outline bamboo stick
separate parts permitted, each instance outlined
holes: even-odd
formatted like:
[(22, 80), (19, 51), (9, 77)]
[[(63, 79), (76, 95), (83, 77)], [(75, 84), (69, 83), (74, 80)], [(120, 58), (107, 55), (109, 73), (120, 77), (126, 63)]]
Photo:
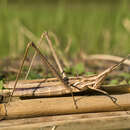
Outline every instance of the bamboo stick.
[[(123, 58), (118, 56), (106, 55), (94, 54), (96, 55), (90, 55), (86, 58), (89, 60), (89, 59), (92, 60), (99, 60), (110, 61), (117, 62), (117, 63), (121, 61)], [(123, 64), (129, 66), (130, 66), (130, 60), (127, 59), (126, 62), (125, 60)]]
[(126, 94), (122, 95), (111, 95), (114, 96), (116, 99), (117, 97), (117, 104), (114, 104), (108, 97), (104, 96), (88, 96), (90, 97), (82, 96), (83, 97), (79, 96), (76, 97), (78, 108), (79, 109), (75, 109), (72, 102), (72, 97), (68, 97), (52, 98), (37, 99), (25, 100), (18, 101), (14, 102), (10, 102), (10, 104), (0, 104), (0, 118), (8, 119), (13, 118), (35, 117), (38, 116), (55, 115), (80, 113), (99, 112), (111, 111), (124, 110), (130, 110), (130, 94)]
[[(99, 129), (103, 129), (107, 128), (109, 129), (113, 128), (114, 129), (129, 128), (130, 126), (130, 115), (128, 114), (124, 111), (118, 111), (114, 112), (110, 112), (92, 113), (75, 114), (69, 115), (63, 115), (49, 116), (30, 118), (20, 119), (6, 120), (2, 120), (0, 123), (0, 130), (18, 130), (18, 128), (21, 130), (28, 129), (32, 130), (33, 129), (37, 130), (41, 129), (48, 130), (52, 130), (50, 129), (54, 127), (52, 126), (56, 126), (56, 129), (63, 129), (63, 125), (65, 130), (67, 130), (66, 126), (69, 127), (68, 129), (72, 129), (70, 128), (72, 127), (76, 128), (76, 130), (80, 130), (84, 125), (84, 129), (91, 130), (93, 127), (94, 125), (95, 130), (97, 130), (97, 127), (99, 127)], [(80, 127), (75, 127), (77, 125)], [(111, 125), (113, 126), (115, 127), (111, 127)], [(128, 112), (130, 112), (129, 110)]]
[[(47, 85), (51, 86), (52, 84), (52, 86), (56, 84), (61, 84), (61, 82), (56, 78), (49, 78), (45, 79), (41, 79), (29, 80), (19, 80), (17, 84), (17, 88), (30, 88), (36, 85), (36, 87), (39, 83), (44, 85), (47, 86)], [(68, 79), (70, 83), (74, 83), (78, 81), (84, 80), (84, 79), (88, 81), (90, 80), (94, 80), (96, 77), (96, 75), (92, 75), (94, 76), (88, 76), (90, 77), (85, 76), (87, 77), (83, 76), (73, 77), (68, 77)], [(15, 81), (9, 81), (8, 83), (4, 84), (4, 88), (10, 88), (8, 89), (12, 88), (11, 89), (14, 87)]]
[(123, 84), (121, 85), (101, 85), (101, 89), (102, 89), (108, 92), (109, 93), (114, 94), (118, 94), (116, 93), (121, 94), (126, 93), (130, 93), (130, 84)]
[[(36, 82), (30, 82), (32, 83), (28, 82), (29, 83), (25, 82), (19, 82), (16, 90), (15, 91), (13, 96), (15, 97), (28, 96), (56, 96), (64, 94), (69, 94), (69, 91), (66, 90), (59, 81), (51, 82), (51, 81), (49, 82), (42, 83)], [(107, 92), (111, 94), (117, 94), (130, 93), (130, 85), (128, 84), (125, 84), (121, 85), (101, 85), (101, 89), (106, 91)], [(7, 96), (9, 96), (11, 94), (14, 83), (15, 82), (10, 82), (10, 83), (5, 85), (6, 89), (7, 88), (9, 89), (0, 90), (0, 95)], [(73, 87), (73, 92), (78, 92), (78, 90), (74, 88)], [(85, 91), (87, 91), (92, 92), (93, 90), (86, 89)], [(72, 80), (71, 82), (73, 82)]]

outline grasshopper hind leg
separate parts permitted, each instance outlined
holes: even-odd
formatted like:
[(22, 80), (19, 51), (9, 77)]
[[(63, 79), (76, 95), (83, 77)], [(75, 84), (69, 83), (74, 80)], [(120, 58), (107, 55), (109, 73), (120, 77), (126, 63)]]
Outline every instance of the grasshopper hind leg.
[(88, 88), (94, 90), (103, 94), (107, 96), (111, 99), (113, 103), (116, 103), (117, 100), (118, 99), (112, 96), (108, 93), (105, 91), (98, 88), (95, 88), (88, 86)]

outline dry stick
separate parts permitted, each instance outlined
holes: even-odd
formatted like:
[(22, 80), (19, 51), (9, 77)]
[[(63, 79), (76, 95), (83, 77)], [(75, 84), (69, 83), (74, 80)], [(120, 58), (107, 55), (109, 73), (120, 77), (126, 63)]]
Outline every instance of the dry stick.
[[(35, 99), (25, 100), (13, 102), (9, 103), (12, 105), (6, 106), (6, 110), (7, 110), (5, 113), (5, 108), (3, 105), (5, 104), (0, 104), (0, 118), (4, 117), (3, 116), (7, 119), (8, 118), (19, 118), (32, 117), (50, 115), (66, 114), (83, 113), (94, 112), (113, 111), (123, 111), (125, 110), (121, 109), (114, 104), (105, 96), (88, 96), (90, 97), (82, 96), (78, 96), (77, 99), (79, 99), (78, 102), (78, 106), (79, 106), (78, 110), (77, 110), (72, 107), (73, 105), (71, 101), (71, 97), (63, 97), (59, 98), (57, 97), (53, 98)], [(120, 95), (112, 95), (118, 99), (118, 104), (128, 110), (130, 110), (130, 94), (124, 94)], [(5, 114), (7, 114), (6, 118), (5, 115)], [(34, 108), (35, 105), (35, 110)]]
[[(28, 84), (18, 82), (17, 87), (19, 89), (16, 89), (14, 94), (12, 95), (16, 97), (21, 97), (38, 96), (36, 97), (41, 96), (56, 96), (68, 94), (70, 93), (70, 91), (66, 91), (63, 85), (61, 85), (60, 81), (57, 81), (54, 85), (54, 82), (47, 82), (49, 83), (44, 82), (40, 84), (40, 87), (37, 87), (39, 83), (40, 82), (34, 83), (33, 82)], [(121, 94), (126, 93), (130, 93), (130, 85), (128, 84), (124, 84), (122, 85), (101, 85), (101, 90), (103, 90), (110, 93), (114, 93), (118, 94), (117, 93)], [(9, 89), (0, 90), (0, 95), (7, 97), (9, 96), (12, 91), (14, 84), (14, 82), (10, 87)], [(79, 84), (77, 87), (80, 88), (80, 91), (76, 90), (78, 89), (73, 89), (73, 92), (77, 93), (80, 92), (88, 91), (87, 86), (86, 87)], [(86, 84), (86, 82), (85, 82), (82, 84)], [(6, 83), (4, 86), (6, 87)], [(90, 83), (89, 85), (91, 85)], [(24, 89), (21, 89), (22, 88)], [(26, 89), (27, 88), (29, 89)], [(59, 93), (60, 92), (62, 93)]]
[[(123, 58), (118, 56), (108, 55), (101, 54), (100, 56), (100, 54), (90, 55), (87, 57), (86, 58), (85, 54), (83, 54), (82, 58), (83, 56), (86, 61), (87, 59), (90, 60), (100, 60), (109, 61), (116, 62), (120, 62)], [(130, 60), (127, 60), (123, 63), (128, 66), (130, 65)]]
[(55, 34), (55, 33), (49, 31), (50, 32), (48, 32), (50, 37), (51, 36), (54, 38), (57, 48), (60, 44), (59, 40)]
[(67, 44), (64, 52), (67, 53), (68, 53), (72, 43), (72, 39), (70, 38), (68, 38), (68, 43)]
[[(32, 67), (32, 65), (37, 54), (37, 52), (36, 50), (32, 58), (31, 62), (29, 66), (29, 68), (26, 74), (25, 79), (26, 80), (27, 79)], [(43, 34), (42, 34), (40, 39), (38, 43), (39, 44), (41, 44), (43, 38)]]

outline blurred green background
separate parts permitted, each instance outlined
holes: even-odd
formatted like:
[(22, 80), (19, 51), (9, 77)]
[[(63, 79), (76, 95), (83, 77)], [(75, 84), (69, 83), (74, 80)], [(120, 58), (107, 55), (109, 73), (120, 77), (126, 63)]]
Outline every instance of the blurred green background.
[[(28, 41), (32, 40), (37, 41), (36, 37), (39, 38), (43, 31), (51, 31), (55, 33), (60, 42), (60, 49), (64, 50), (67, 43), (71, 40), (71, 45), (70, 49), (68, 53), (71, 55), (75, 54), (81, 51), (83, 51), (88, 54), (102, 53), (109, 54), (125, 56), (130, 52), (130, 1), (128, 0), (0, 0), (0, 57), (15, 56), (22, 55), (24, 51), (26, 45)], [(26, 28), (33, 33), (33, 36), (27, 32)], [(31, 35), (29, 39), (27, 35)]]

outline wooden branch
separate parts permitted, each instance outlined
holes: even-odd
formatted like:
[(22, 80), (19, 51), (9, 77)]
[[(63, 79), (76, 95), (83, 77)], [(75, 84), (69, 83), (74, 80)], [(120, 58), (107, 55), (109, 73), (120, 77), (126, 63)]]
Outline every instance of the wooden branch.
[[(15, 91), (13, 96), (21, 97), (22, 96), (57, 96), (63, 94), (69, 94), (69, 91), (65, 90), (64, 86), (62, 85), (60, 81), (59, 81), (55, 78), (50, 78), (48, 79), (30, 80), (20, 80), (17, 85), (17, 89)], [(106, 91), (111, 94), (117, 94), (126, 93), (130, 93), (130, 86), (129, 84), (126, 84), (122, 85), (101, 85), (101, 89)], [(11, 81), (6, 84), (4, 84), (4, 87), (7, 89), (1, 90), (0, 91), (0, 95), (7, 96), (9, 96), (11, 93), (14, 86), (14, 81)], [(72, 84), (77, 82), (81, 80), (84, 77), (69, 77), (69, 82)], [(75, 92), (79, 92), (78, 90), (72, 87), (74, 93)], [(84, 90), (87, 91), (85, 92), (90, 91), (89, 89)], [(81, 87), (80, 84), (76, 87)], [(86, 82), (83, 83), (86, 84)], [(94, 90), (90, 90), (92, 91), (94, 91)]]
[[(117, 62), (117, 63), (121, 61), (123, 58), (118, 56), (107, 55), (103, 55), (97, 54), (95, 55), (90, 55), (86, 57), (86, 61), (87, 59), (90, 60), (88, 59), (93, 60), (101, 60), (108, 61)], [(129, 66), (130, 66), (130, 60), (125, 60), (123, 64)]]
[[(31, 129), (40, 130), (38, 129), (50, 130), (55, 126), (57, 127), (55, 128), (61, 130), (61, 129), (65, 130), (68, 129), (75, 128), (75, 130), (85, 129), (90, 130), (93, 128), (95, 130), (97, 130), (97, 128), (102, 129), (124, 129), (130, 128), (130, 115), (128, 114), (124, 111), (117, 111), (115, 112), (110, 112), (92, 113), (75, 114), (69, 115), (65, 115), (49, 116), (30, 118), (18, 119), (8, 120), (4, 120), (0, 121), (0, 130), (18, 130), (18, 128), (24, 130), (28, 129), (33, 130)], [(130, 113), (130, 111), (127, 112)]]
[(101, 112), (123, 110), (130, 110), (130, 94), (126, 94), (122, 95), (111, 95), (114, 96), (116, 99), (117, 97), (117, 104), (114, 104), (108, 97), (104, 96), (88, 96), (90, 97), (82, 96), (83, 97), (79, 96), (76, 97), (78, 108), (79, 109), (75, 109), (72, 102), (72, 98), (70, 97), (51, 98), (36, 99), (24, 100), (14, 102), (10, 102), (10, 104), (0, 104), (0, 118), (11, 119), (9, 118), (14, 118), (33, 117), (39, 116), (54, 115), (68, 114), (77, 113), (82, 113), (97, 112)]
[(118, 94), (116, 93), (121, 94), (126, 93), (130, 93), (130, 84), (124, 84), (120, 85), (101, 85), (101, 89), (105, 90), (106, 91), (111, 94)]

